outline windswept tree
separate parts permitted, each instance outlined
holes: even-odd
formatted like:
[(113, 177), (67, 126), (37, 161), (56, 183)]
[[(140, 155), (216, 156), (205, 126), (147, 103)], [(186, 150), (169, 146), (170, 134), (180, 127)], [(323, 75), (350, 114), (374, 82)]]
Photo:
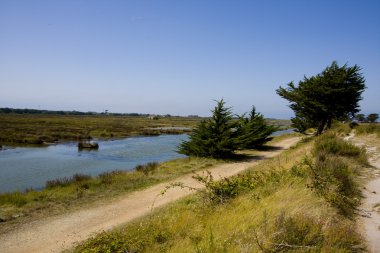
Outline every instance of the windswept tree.
[(349, 67), (345, 64), (340, 68), (335, 60), (331, 65), (327, 67), (319, 74), (310, 78), (306, 77), (296, 85), (292, 81), (284, 88), (280, 86), (276, 93), (290, 102), (290, 107), (294, 112), (296, 117), (292, 118), (293, 125), (301, 132), (310, 127), (317, 127), (317, 135), (321, 134), (325, 128), (330, 128), (333, 119), (338, 119), (353, 115), (359, 111), (359, 102), (362, 98), (361, 95), (365, 88), (365, 79), (360, 72), (361, 68), (356, 65)]
[(189, 136), (189, 140), (181, 143), (179, 147), (178, 152), (186, 155), (204, 157), (223, 158), (231, 156), (236, 149), (244, 149), (255, 148), (262, 145), (270, 139), (270, 136), (277, 128), (273, 126), (268, 126), (264, 118), (260, 113), (256, 113), (254, 106), (249, 116), (249, 117), (242, 116), (237, 119), (233, 119), (231, 108), (225, 107), (225, 102), (223, 100), (217, 101), (217, 105), (212, 111), (213, 115), (210, 119), (202, 121), (193, 131)]

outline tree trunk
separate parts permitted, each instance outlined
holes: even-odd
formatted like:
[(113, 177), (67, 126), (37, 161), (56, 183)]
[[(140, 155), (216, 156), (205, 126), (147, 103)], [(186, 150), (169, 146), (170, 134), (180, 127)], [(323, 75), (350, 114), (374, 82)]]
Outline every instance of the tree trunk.
[(319, 123), (318, 128), (316, 134), (316, 136), (319, 136), (323, 131), (325, 127), (327, 119), (326, 121), (326, 119), (322, 119)]
[(329, 118), (327, 121), (327, 129), (330, 129), (332, 124), (332, 118)]

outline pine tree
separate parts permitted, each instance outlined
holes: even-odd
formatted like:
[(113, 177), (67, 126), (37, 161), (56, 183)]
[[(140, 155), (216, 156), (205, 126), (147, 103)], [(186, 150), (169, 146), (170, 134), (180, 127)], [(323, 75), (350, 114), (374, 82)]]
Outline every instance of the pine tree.
[(249, 117), (245, 117), (245, 114), (237, 120), (232, 118), (231, 108), (225, 108), (225, 102), (223, 100), (217, 101), (217, 105), (212, 111), (213, 115), (210, 119), (202, 121), (193, 131), (189, 136), (189, 140), (181, 143), (177, 152), (187, 155), (203, 157), (223, 158), (230, 157), (236, 149), (245, 149), (256, 148), (262, 145), (269, 140), (272, 133), (278, 129), (273, 126), (268, 126), (264, 118), (260, 113), (256, 113), (255, 107), (252, 108)]
[(232, 122), (232, 115), (231, 108), (226, 108), (224, 100), (217, 101), (217, 105), (212, 112), (213, 113), (212, 118), (201, 122), (193, 131), (190, 135), (189, 140), (180, 144), (178, 152), (187, 155), (204, 157), (223, 158), (232, 155), (234, 150), (237, 148), (233, 134), (233, 130), (236, 124)]
[(255, 106), (253, 106), (249, 115), (249, 117), (245, 117), (245, 115), (241, 116), (238, 122), (236, 130), (236, 141), (238, 145), (239, 149), (252, 149), (261, 146), (268, 141), (272, 139), (271, 136), (273, 132), (279, 129), (274, 126), (270, 126), (266, 123), (264, 118), (262, 114), (256, 112)]

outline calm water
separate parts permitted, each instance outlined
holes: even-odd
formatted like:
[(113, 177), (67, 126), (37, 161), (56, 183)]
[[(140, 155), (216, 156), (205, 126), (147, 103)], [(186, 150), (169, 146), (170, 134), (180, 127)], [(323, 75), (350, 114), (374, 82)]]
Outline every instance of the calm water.
[(108, 141), (98, 141), (100, 148), (96, 151), (78, 151), (77, 147), (77, 143), (70, 143), (54, 145), (46, 147), (30, 148), (17, 148), (0, 151), (0, 192), (20, 190), (22, 191), (31, 187), (37, 189), (43, 188), (47, 180), (51, 180), (56, 178), (69, 177), (76, 173), (96, 175), (106, 171), (119, 170), (132, 170), (136, 165), (154, 161), (161, 162), (177, 158), (186, 157), (175, 152), (176, 148), (183, 140), (187, 139), (187, 135), (160, 135), (162, 136), (144, 137), (133, 137), (120, 140)]
[[(69, 177), (77, 173), (92, 175), (94, 176), (106, 171), (119, 170), (131, 170), (137, 165), (155, 161), (161, 162), (177, 158), (186, 157), (175, 152), (176, 148), (182, 141), (187, 139), (187, 134), (182, 135), (166, 135), (147, 137), (132, 137), (124, 139), (109, 141), (98, 141), (100, 148), (96, 151), (78, 151), (76, 142), (33, 148), (29, 147), (9, 149), (0, 151), (0, 192), (5, 192), (18, 190), (22, 191), (28, 188), (40, 189), (45, 186), (46, 181), (58, 178)], [(272, 136), (293, 132), (293, 129), (286, 130), (275, 132)]]
[(287, 129), (283, 130), (277, 131), (272, 134), (272, 136), (277, 136), (288, 133), (293, 133), (294, 131), (294, 129)]

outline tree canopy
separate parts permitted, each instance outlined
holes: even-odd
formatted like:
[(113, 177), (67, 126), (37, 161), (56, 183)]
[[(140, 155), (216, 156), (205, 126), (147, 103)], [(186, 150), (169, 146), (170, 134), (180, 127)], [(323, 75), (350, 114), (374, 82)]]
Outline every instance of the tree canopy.
[(372, 113), (367, 116), (367, 121), (373, 123), (375, 123), (379, 118), (379, 114), (375, 113)]
[(269, 140), (272, 133), (277, 130), (277, 127), (267, 125), (264, 118), (260, 113), (256, 113), (254, 106), (248, 118), (245, 114), (237, 119), (233, 118), (232, 112), (230, 107), (225, 107), (225, 103), (224, 100), (220, 100), (212, 111), (212, 118), (202, 121), (193, 131), (189, 136), (189, 140), (181, 143), (177, 152), (187, 155), (203, 157), (223, 158), (231, 156), (236, 149), (243, 149), (254, 148), (262, 145)]
[(334, 61), (331, 65), (327, 67), (320, 73), (314, 76), (310, 77), (305, 76), (303, 80), (299, 82), (297, 87), (292, 81), (284, 88), (280, 86), (276, 93), (290, 102), (290, 108), (294, 111), (295, 116), (292, 120), (293, 126), (301, 132), (311, 127), (317, 127), (317, 136), (326, 128), (330, 128), (333, 119), (341, 119), (359, 112), (359, 106), (358, 102), (362, 99), (361, 95), (365, 88), (365, 79), (360, 72), (361, 68), (356, 65), (350, 67), (346, 64), (341, 67)]
[(273, 132), (278, 130), (278, 127), (274, 126), (267, 125), (263, 115), (259, 113), (257, 113), (255, 107), (253, 106), (250, 113), (249, 113), (248, 117), (245, 117), (245, 114), (239, 118), (236, 128), (236, 140), (238, 144), (238, 149), (252, 149), (262, 145), (271, 139), (271, 135)]

